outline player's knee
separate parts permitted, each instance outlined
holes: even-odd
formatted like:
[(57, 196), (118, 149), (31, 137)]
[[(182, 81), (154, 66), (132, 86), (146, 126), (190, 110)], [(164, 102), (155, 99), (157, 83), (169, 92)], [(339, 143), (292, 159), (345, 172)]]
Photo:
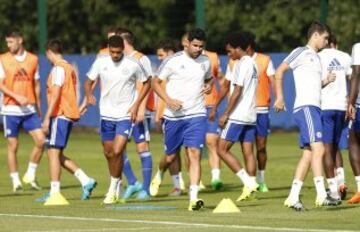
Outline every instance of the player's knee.
[(35, 146), (40, 149), (44, 149), (42, 148), (44, 147), (46, 142), (44, 137), (42, 137), (38, 139), (35, 141)]
[(11, 140), (13, 141), (8, 141), (7, 148), (8, 146), (8, 150), (12, 151), (16, 151), (18, 146), (18, 141), (17, 141)]
[(177, 155), (169, 155), (165, 157), (165, 162), (168, 164), (170, 164), (175, 160), (176, 156)]
[(144, 142), (136, 144), (136, 149), (138, 154), (149, 151), (149, 147), (147, 142)]
[(257, 148), (257, 154), (260, 155), (266, 155), (267, 151), (265, 146), (263, 147), (261, 147)]

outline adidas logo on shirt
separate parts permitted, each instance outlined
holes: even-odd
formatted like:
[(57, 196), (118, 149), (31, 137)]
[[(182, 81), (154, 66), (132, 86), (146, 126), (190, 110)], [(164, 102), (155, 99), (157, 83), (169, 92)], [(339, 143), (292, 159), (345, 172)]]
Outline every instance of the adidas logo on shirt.
[(336, 71), (343, 70), (345, 69), (338, 60), (337, 58), (333, 58), (329, 65), (327, 69), (329, 71)]

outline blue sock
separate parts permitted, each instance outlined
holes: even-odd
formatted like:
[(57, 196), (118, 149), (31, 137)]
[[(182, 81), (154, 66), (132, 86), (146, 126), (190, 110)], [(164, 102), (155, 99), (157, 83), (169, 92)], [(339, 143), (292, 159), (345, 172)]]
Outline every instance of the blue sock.
[(151, 180), (152, 174), (152, 160), (151, 153), (148, 151), (147, 151), (139, 154), (141, 159), (142, 170), (143, 178), (143, 190), (145, 190), (148, 194), (149, 192), (149, 188)]
[(136, 183), (137, 179), (131, 167), (131, 165), (126, 153), (125, 151), (123, 154), (123, 172), (126, 178), (129, 185), (134, 185)]

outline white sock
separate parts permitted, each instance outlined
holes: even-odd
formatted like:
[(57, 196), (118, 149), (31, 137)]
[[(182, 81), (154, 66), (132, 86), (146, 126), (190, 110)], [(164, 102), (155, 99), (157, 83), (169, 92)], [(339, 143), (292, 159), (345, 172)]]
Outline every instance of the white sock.
[(123, 181), (119, 180), (116, 188), (116, 196), (119, 198), (121, 198), (121, 188), (122, 182)]
[(241, 179), (241, 180), (245, 186), (250, 186), (252, 182), (252, 180), (250, 176), (248, 174), (244, 168), (242, 169), (235, 174)]
[(260, 183), (265, 183), (265, 170), (259, 170), (257, 174), (257, 182)]
[(155, 175), (156, 181), (157, 179), (160, 183), (162, 181), (163, 173), (159, 170), (161, 169), (158, 169)]
[(17, 172), (12, 172), (14, 173), (10, 173), (10, 176), (12, 180), (13, 186), (17, 186), (22, 184), (21, 183), (19, 176), (19, 173)]
[(198, 185), (190, 185), (189, 189), (190, 201), (194, 201), (194, 200), (198, 199), (198, 195), (199, 187)]
[(51, 184), (50, 189), (50, 195), (54, 193), (56, 193), (60, 192), (60, 182), (58, 181), (51, 181), (50, 186)]
[(174, 188), (179, 189), (180, 189), (180, 182), (179, 175), (173, 175), (170, 177), (172, 177)]
[(112, 177), (111, 178), (110, 185), (108, 191), (109, 195), (110, 194), (116, 193), (117, 187), (120, 180), (120, 178)]
[(29, 162), (28, 167), (28, 168), (25, 175), (30, 179), (35, 179), (36, 171), (38, 164), (31, 162)]
[(82, 186), (86, 185), (90, 180), (90, 179), (80, 168), (75, 171), (74, 175), (80, 182)]
[(340, 167), (336, 169), (336, 176), (337, 182), (339, 186), (345, 184), (345, 176), (344, 169), (341, 167)]
[(184, 178), (183, 180), (182, 172), (180, 172), (178, 173), (179, 177), (180, 183), (183, 182), (184, 184)]
[(220, 178), (220, 169), (216, 168), (215, 168), (211, 170), (212, 177), (212, 181), (217, 180), (221, 179)]
[(316, 176), (318, 177), (314, 177), (313, 179), (315, 186), (317, 194), (317, 198), (321, 199), (325, 199), (327, 195), (324, 183), (324, 177), (322, 176)]
[(289, 194), (289, 198), (297, 201), (299, 200), (299, 197), (300, 193), (303, 183), (302, 181), (295, 179), (294, 179), (292, 183), (291, 189)]
[(355, 180), (357, 187), (357, 192), (360, 192), (360, 176), (355, 176)]
[(339, 195), (337, 182), (335, 178), (328, 178), (327, 181), (330, 192), (330, 196), (333, 198), (338, 199), (340, 198)]

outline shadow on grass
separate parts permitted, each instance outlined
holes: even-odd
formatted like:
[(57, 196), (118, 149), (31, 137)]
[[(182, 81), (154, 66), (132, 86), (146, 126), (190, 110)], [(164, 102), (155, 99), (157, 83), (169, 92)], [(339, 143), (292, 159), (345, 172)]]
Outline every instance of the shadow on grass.
[(19, 197), (28, 196), (32, 196), (35, 194), (33, 193), (11, 193), (7, 194), (0, 194), (0, 197)]

